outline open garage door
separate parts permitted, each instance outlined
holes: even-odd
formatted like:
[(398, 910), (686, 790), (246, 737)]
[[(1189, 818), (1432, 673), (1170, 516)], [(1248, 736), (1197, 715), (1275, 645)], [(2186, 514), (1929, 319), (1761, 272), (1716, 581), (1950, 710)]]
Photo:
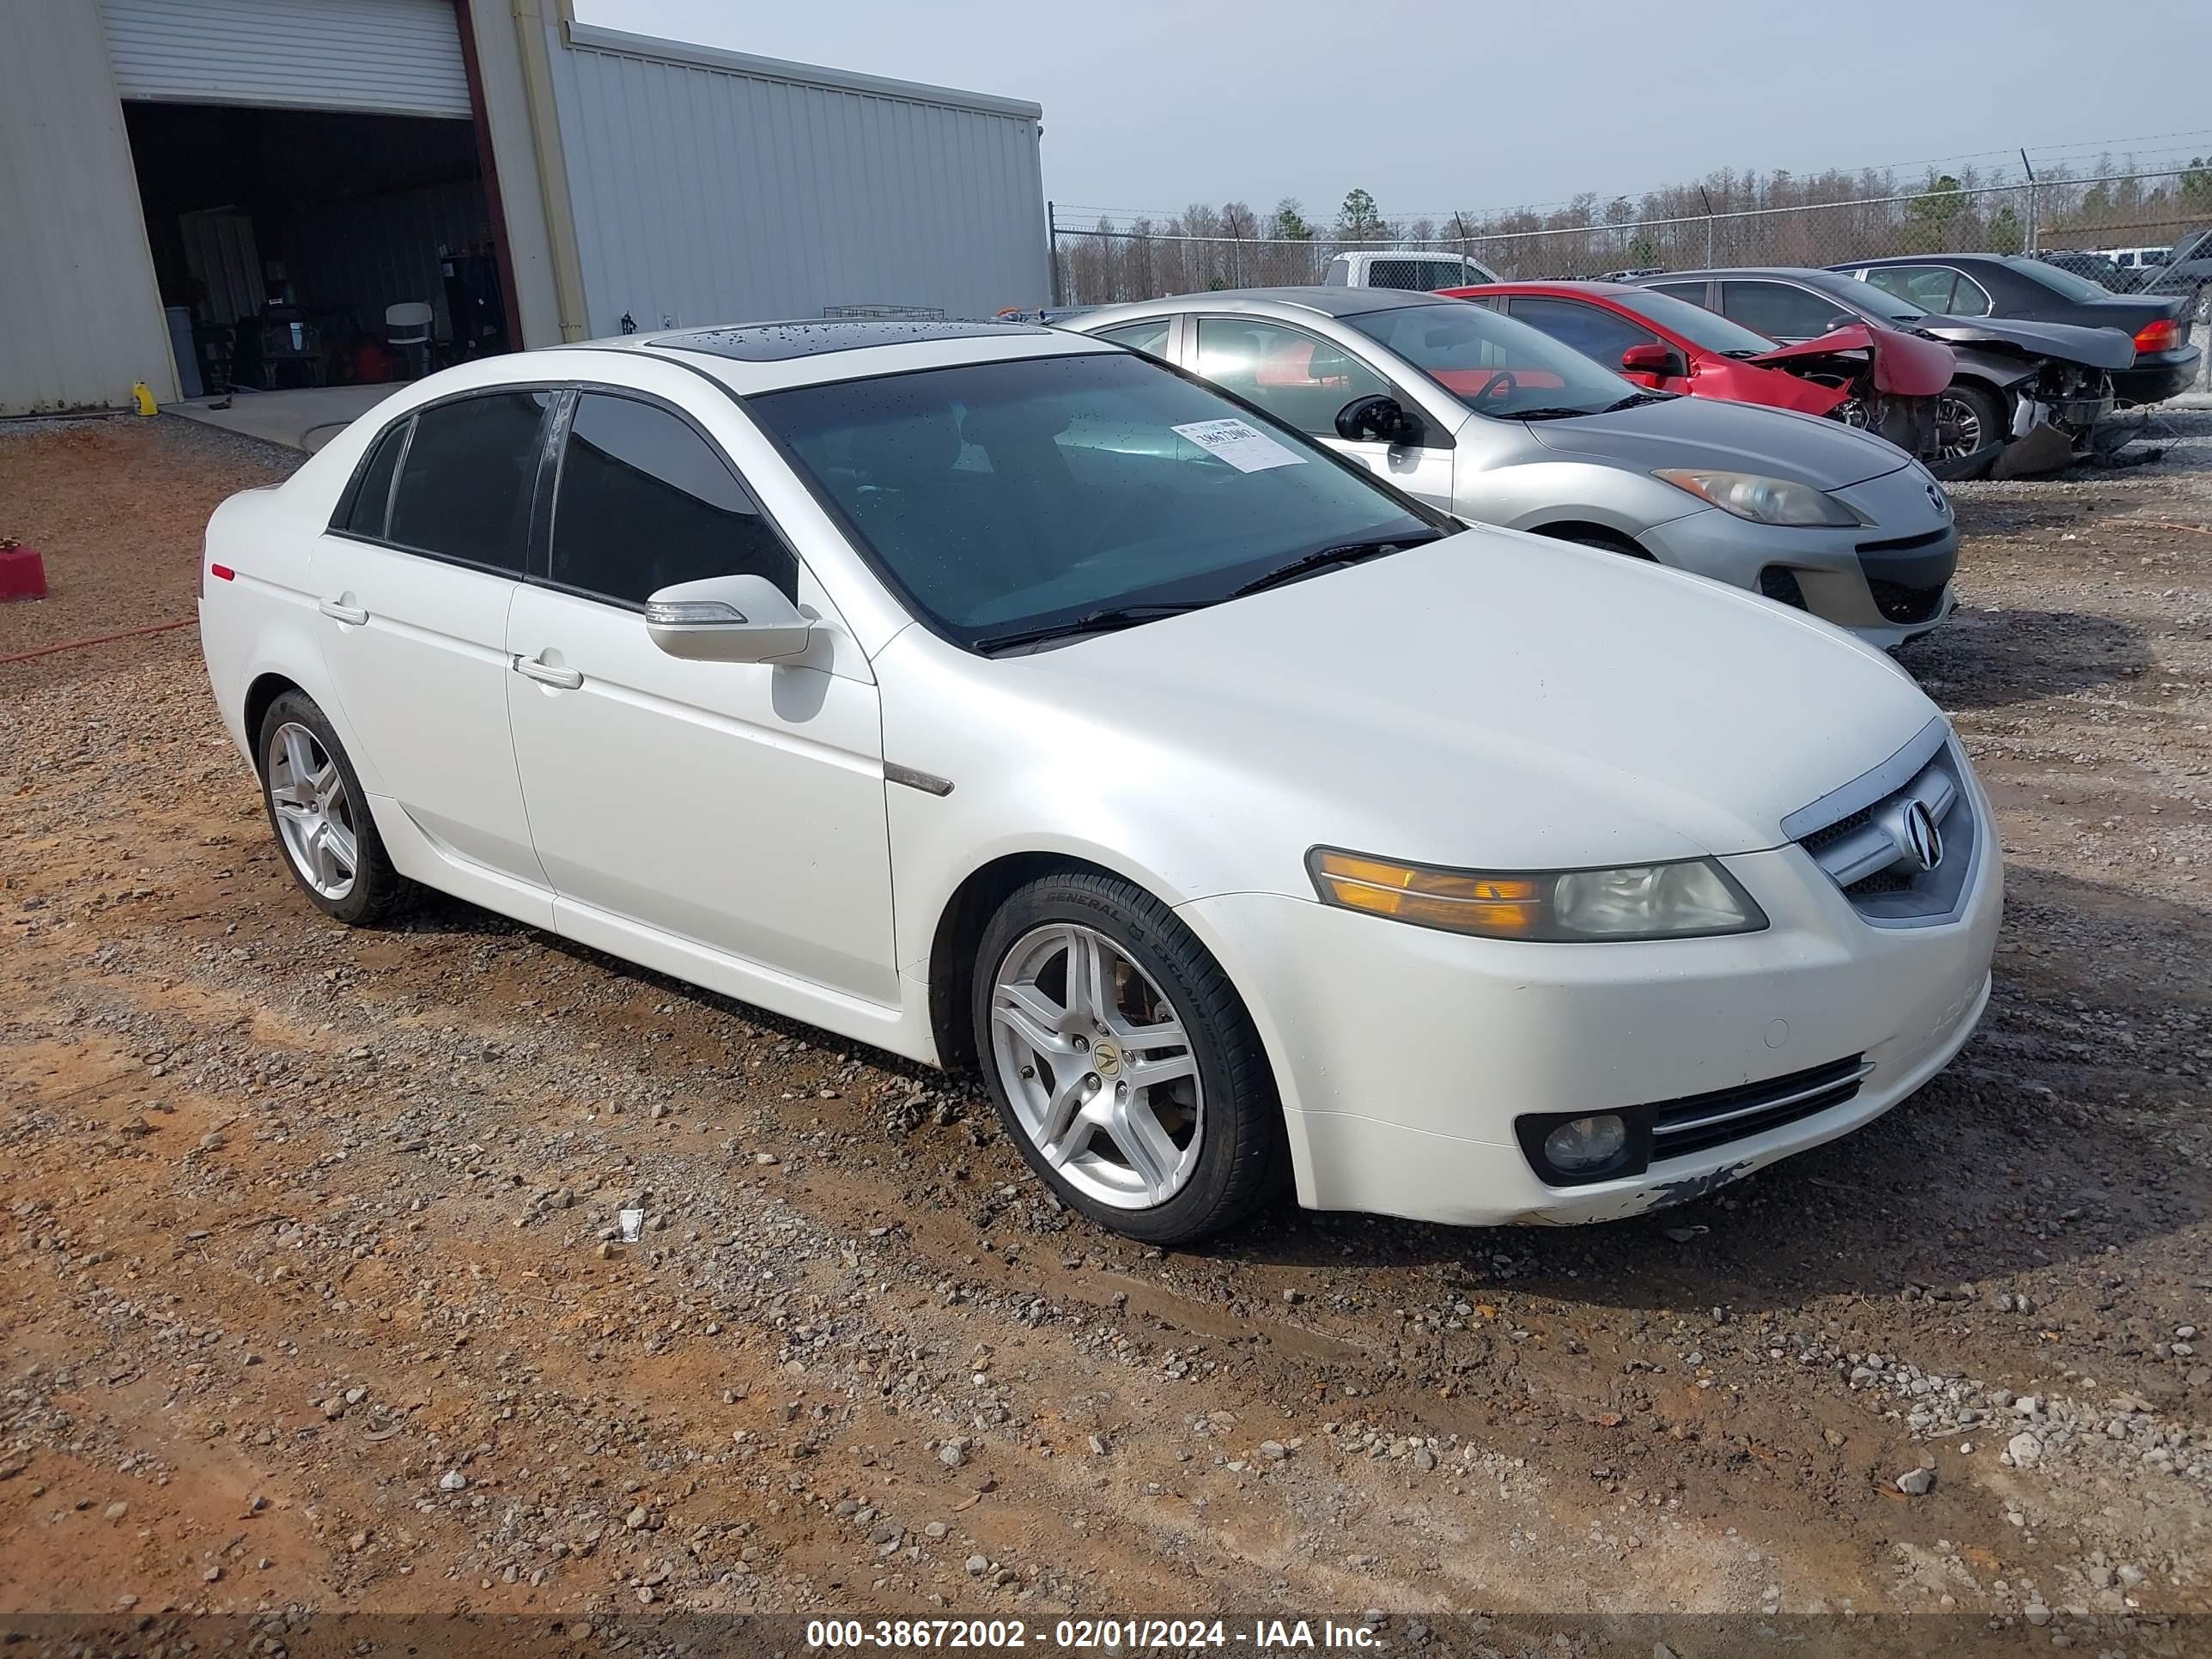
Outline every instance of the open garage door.
[(99, 0), (118, 93), (125, 100), (468, 119), (473, 113), (453, 0)]

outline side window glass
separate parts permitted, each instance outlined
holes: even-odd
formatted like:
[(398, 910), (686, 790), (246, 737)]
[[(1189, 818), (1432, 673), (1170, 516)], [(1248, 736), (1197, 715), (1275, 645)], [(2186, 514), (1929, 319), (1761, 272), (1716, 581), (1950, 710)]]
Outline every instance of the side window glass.
[(1161, 319), (1102, 331), (1098, 337), (1159, 358), (1167, 357), (1172, 319)]
[(525, 567), (529, 510), (540, 453), (542, 425), (553, 394), (541, 391), (511, 391), (459, 400), (420, 410), (392, 499), (388, 539), (398, 544), (520, 574)]
[(386, 429), (375, 442), (359, 481), (343, 527), (354, 534), (380, 540), (386, 537), (392, 479), (411, 422), (403, 418)]
[(1335, 417), (1349, 403), (1370, 395), (1395, 395), (1389, 383), (1335, 344), (1290, 328), (1252, 319), (1206, 318), (1199, 319), (1199, 373), (1304, 432), (1334, 439)]
[(1991, 310), (1991, 301), (1988, 294), (1973, 278), (1962, 272), (1959, 273), (1950, 298), (1949, 314), (1965, 317), (1978, 317), (1989, 315)]
[(667, 410), (629, 398), (586, 392), (579, 398), (561, 465), (553, 514), (550, 577), (556, 584), (638, 605), (659, 588), (708, 577), (744, 574), (763, 575), (794, 599), (797, 592), (797, 558), (766, 520), (720, 452), (688, 423)]
[(1926, 312), (1937, 314), (1953, 314), (1955, 272), (1948, 267), (1911, 266), (1877, 267), (1868, 273), (1868, 280), (1874, 286)]
[(1623, 352), (1632, 345), (1658, 343), (1656, 334), (1599, 307), (1555, 298), (1516, 297), (1510, 301), (1509, 313), (1514, 319), (1531, 325), (1555, 339), (1609, 368), (1619, 369)]
[(1811, 292), (1785, 283), (1754, 281), (1723, 282), (1722, 313), (1745, 326), (1779, 340), (1811, 338), (1824, 333), (1839, 322), (1853, 320), (1840, 307)]
[(1706, 306), (1708, 295), (1708, 284), (1703, 282), (1651, 284), (1654, 292), (1666, 295), (1703, 307)]

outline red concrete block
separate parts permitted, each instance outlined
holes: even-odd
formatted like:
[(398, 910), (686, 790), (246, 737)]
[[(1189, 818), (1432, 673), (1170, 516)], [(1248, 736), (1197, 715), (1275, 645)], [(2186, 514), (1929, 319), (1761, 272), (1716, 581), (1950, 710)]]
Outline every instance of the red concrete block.
[(36, 550), (0, 540), (0, 602), (44, 599), (47, 592), (42, 556)]

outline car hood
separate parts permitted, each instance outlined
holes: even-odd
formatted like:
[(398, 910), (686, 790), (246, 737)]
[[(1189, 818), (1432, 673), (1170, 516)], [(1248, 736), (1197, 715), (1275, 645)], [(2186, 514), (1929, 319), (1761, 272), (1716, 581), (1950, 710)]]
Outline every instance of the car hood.
[(1966, 344), (1990, 344), (2019, 348), (2033, 355), (2053, 357), (2110, 371), (2131, 367), (2136, 356), (2131, 336), (2117, 329), (1984, 317), (1970, 319), (1929, 314), (1911, 325), (1947, 342)]
[(1319, 843), (1445, 865), (1506, 869), (1584, 866), (1753, 851), (1782, 844), (1781, 819), (1886, 761), (1936, 716), (1934, 706), (1896, 664), (1838, 629), (1733, 588), (1613, 554), (1486, 527), (1205, 610), (1018, 657), (960, 659), (967, 708), (993, 712), (981, 724), (936, 720), (906, 731), (885, 661), (886, 751), (907, 765), (982, 754), (1035, 757), (1013, 801), (1029, 817), (1040, 801), (1078, 800), (1089, 834), (1133, 850), (1171, 821), (1217, 850), (1208, 869), (1177, 876), (1183, 897), (1237, 880), (1306, 894), (1305, 852)]
[(1826, 419), (1759, 406), (1684, 397), (1602, 414), (1527, 423), (1529, 432), (1545, 447), (1644, 471), (1662, 468), (1701, 467), (1780, 477), (1830, 491), (1887, 474), (1906, 464), (1908, 457), (1885, 441)]
[(1955, 360), (1948, 345), (1899, 331), (1857, 324), (1843, 325), (1822, 336), (1741, 361), (1767, 368), (1807, 369), (1840, 352), (1863, 351), (1871, 356), (1875, 390), (1900, 396), (1932, 396), (1945, 389), (1955, 372)]

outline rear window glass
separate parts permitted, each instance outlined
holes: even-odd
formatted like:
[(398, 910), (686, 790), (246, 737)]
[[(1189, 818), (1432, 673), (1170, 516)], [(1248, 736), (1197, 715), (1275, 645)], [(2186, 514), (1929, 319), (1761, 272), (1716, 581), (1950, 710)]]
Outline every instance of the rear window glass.
[(509, 391), (454, 401), (423, 410), (416, 417), (414, 435), (392, 500), (388, 539), (402, 545), (520, 574), (524, 568), (528, 513), (539, 456), (543, 420), (552, 397), (547, 392)]

